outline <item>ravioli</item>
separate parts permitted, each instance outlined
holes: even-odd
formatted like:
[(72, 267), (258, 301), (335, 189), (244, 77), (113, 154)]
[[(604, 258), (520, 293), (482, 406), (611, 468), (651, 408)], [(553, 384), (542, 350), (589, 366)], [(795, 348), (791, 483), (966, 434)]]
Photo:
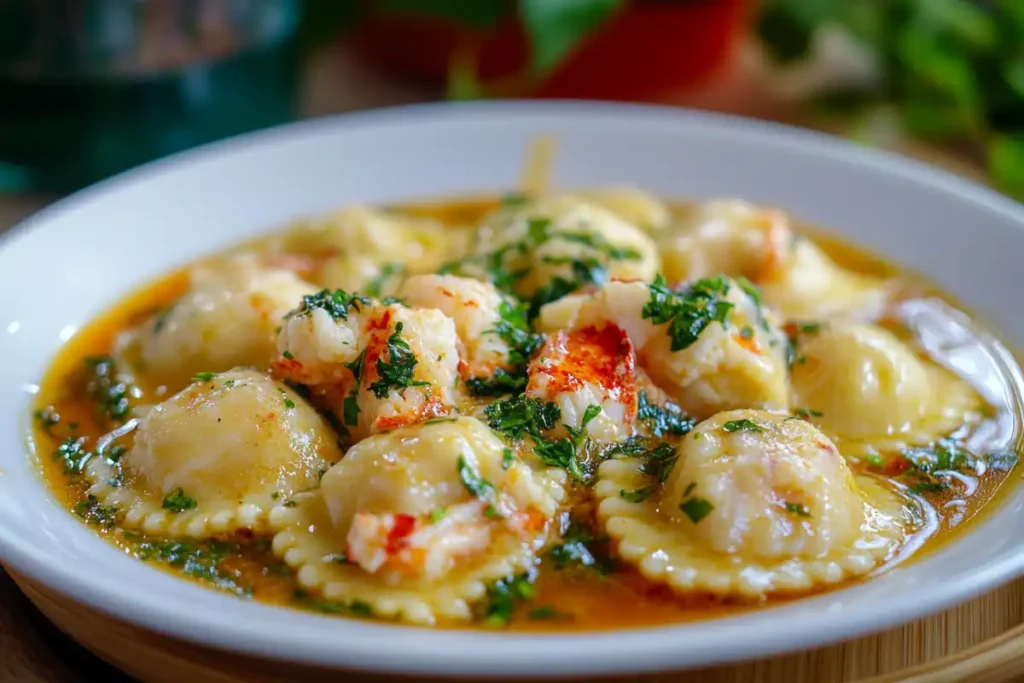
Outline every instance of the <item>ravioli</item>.
[(455, 231), (448, 229), (437, 220), (389, 212), (360, 204), (353, 204), (320, 219), (300, 222), (271, 244), (271, 249), (310, 256), (314, 259), (313, 280), (322, 287), (384, 296), (393, 293), (401, 283), (400, 274), (431, 272), (452, 256), (457, 244)]
[(488, 427), (472, 417), (461, 418), (405, 428), (364, 439), (322, 477), (321, 489), (298, 497), (274, 510), (271, 521), (277, 532), (273, 542), (274, 552), (296, 570), (301, 587), (334, 602), (362, 602), (377, 616), (428, 625), (442, 619), (465, 621), (472, 617), (473, 604), (484, 597), (490, 582), (529, 570), (545, 540), (564, 495), (565, 471), (532, 469), (512, 453)]
[(651, 233), (657, 233), (668, 229), (672, 222), (671, 212), (665, 203), (653, 195), (637, 188), (626, 186), (612, 186), (608, 187), (590, 188), (572, 193), (575, 197), (600, 206), (614, 213), (627, 222)]
[[(571, 283), (581, 284), (580, 269), (588, 270), (588, 280), (593, 281), (600, 277), (651, 280), (658, 271), (659, 259), (654, 242), (643, 230), (625, 221), (614, 213), (600, 206), (565, 196), (551, 196), (532, 201), (520, 206), (503, 208), (483, 221), (479, 230), (476, 251), (477, 264), (498, 261), (507, 271), (521, 273), (514, 285), (516, 294), (525, 298), (541, 297), (547, 300), (576, 289)], [(472, 263), (466, 275), (481, 275), (472, 270)]]
[(765, 301), (787, 319), (808, 319), (827, 318), (870, 321), (880, 318), (884, 313), (892, 297), (891, 285), (879, 278), (852, 272), (840, 267), (815, 244), (805, 239), (800, 239), (793, 246), (785, 267), (777, 269), (769, 276), (757, 281), (763, 292)]
[(182, 298), (149, 320), (121, 342), (121, 355), (128, 354), (128, 363), (153, 381), (176, 390), (185, 386), (193, 375), (200, 372), (222, 372), (238, 366), (267, 367), (273, 354), (276, 330), (283, 316), (300, 302), (302, 297), (315, 291), (314, 286), (301, 280), (288, 270), (262, 267), (253, 255), (244, 255), (225, 262), (216, 262), (196, 268), (190, 274), (190, 289)]
[(254, 370), (237, 369), (194, 382), (191, 386), (153, 408), (137, 422), (131, 447), (116, 459), (94, 456), (85, 467), (92, 485), (88, 491), (106, 506), (113, 506), (123, 513), (122, 526), (161, 536), (210, 537), (242, 530), (265, 531), (269, 512), (276, 501), (317, 486), (320, 474), (342, 457), (335, 436), (316, 411), (291, 390)]
[(720, 274), (747, 278), (762, 288), (765, 302), (786, 319), (803, 319), (829, 317), (876, 318), (882, 313), (889, 299), (888, 285), (880, 279), (851, 272), (837, 265), (815, 244), (793, 233), (789, 217), (782, 211), (757, 207), (743, 201), (719, 199), (701, 204), (693, 217), (682, 229), (666, 233), (659, 241), (663, 262), (663, 272), (670, 283), (679, 283)]
[(891, 332), (874, 325), (836, 322), (827, 324), (798, 324), (791, 327), (795, 335), (795, 357), (791, 373), (794, 405), (804, 407), (822, 430), (837, 442), (848, 456), (870, 451), (897, 451), (909, 445), (925, 444), (977, 419), (982, 406), (981, 400), (970, 386), (945, 369), (919, 359)]
[[(777, 594), (798, 594), (866, 574), (895, 554), (914, 526), (904, 498), (869, 477), (855, 477), (832, 442), (811, 425), (799, 419), (761, 411), (740, 410), (721, 413), (699, 424), (678, 446), (678, 461), (655, 463), (621, 457), (601, 464), (596, 492), (600, 501), (598, 513), (609, 536), (617, 542), (618, 554), (651, 581), (666, 584), (679, 595), (706, 594), (751, 599)], [(665, 484), (659, 484), (655, 464), (659, 464)]]
[(681, 283), (720, 274), (745, 277), (755, 282), (759, 282), (784, 266), (795, 239), (786, 216), (780, 211), (756, 207), (743, 201), (719, 199), (702, 203), (690, 219), (679, 229), (663, 235), (659, 241), (663, 262), (663, 274), (670, 283)]

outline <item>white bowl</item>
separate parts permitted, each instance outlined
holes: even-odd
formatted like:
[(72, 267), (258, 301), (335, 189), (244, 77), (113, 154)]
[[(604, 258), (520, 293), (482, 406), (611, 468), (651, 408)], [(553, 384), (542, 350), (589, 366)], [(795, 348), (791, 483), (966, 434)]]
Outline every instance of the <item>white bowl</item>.
[(783, 606), (712, 621), (640, 630), (572, 635), (434, 631), (325, 617), (243, 601), (179, 580), (126, 556), (87, 530), (49, 495), (26, 454), (30, 399), (51, 357), (78, 327), (135, 287), (172, 267), (303, 214), (326, 210), (351, 200), (381, 201), (514, 187), (529, 143), (538, 134), (556, 134), (559, 144), (554, 180), (565, 187), (628, 182), (667, 196), (702, 198), (731, 195), (784, 207), (931, 277), (995, 323), (1012, 345), (1024, 344), (1024, 321), (1018, 296), (1020, 260), (1024, 253), (1024, 207), (994, 193), (922, 165), (813, 134), (767, 124), (665, 108), (567, 103), (489, 103), (468, 105), (413, 107), (314, 121), (235, 139), (153, 164), (91, 188), (36, 215), (2, 240), (0, 253), (0, 559), (19, 574), (83, 604), (150, 629), (217, 648), (332, 667), (356, 667), (388, 672), (513, 675), (622, 673), (704, 665), (820, 645), (923, 616), (1018, 576), (1024, 566), (1023, 490), (1018, 490), (979, 526), (939, 552), (859, 585)]

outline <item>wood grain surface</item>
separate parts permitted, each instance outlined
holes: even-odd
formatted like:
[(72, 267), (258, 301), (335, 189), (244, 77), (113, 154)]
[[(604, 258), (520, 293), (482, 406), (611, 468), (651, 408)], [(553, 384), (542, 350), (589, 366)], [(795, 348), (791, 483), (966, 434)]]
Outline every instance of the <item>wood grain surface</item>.
[[(70, 632), (105, 658), (146, 681), (183, 683), (346, 680), (359, 682), (380, 679), (360, 673), (343, 674), (237, 657), (142, 631), (77, 606), (43, 588), (22, 582), (27, 591), (45, 612), (45, 617), (0, 567), (0, 683), (129, 683), (135, 680), (91, 653), (60, 630)], [(961, 681), (984, 683), (1024, 680), (1024, 583), (1023, 579), (968, 603), (924, 620), (861, 639), (811, 651), (737, 665), (690, 672), (621, 680), (697, 683), (827, 683), (832, 681), (942, 683)], [(354, 63), (342, 45), (312, 59), (307, 69), (304, 110), (310, 115), (423, 100), (431, 93), (403, 84), (396, 84)], [(787, 120), (786, 111), (764, 94), (757, 77), (741, 70), (737, 75), (686, 101), (710, 109), (723, 109)], [(48, 198), (0, 196), (0, 232), (46, 203)], [(978, 169), (960, 159), (898, 142), (888, 145), (977, 178)]]

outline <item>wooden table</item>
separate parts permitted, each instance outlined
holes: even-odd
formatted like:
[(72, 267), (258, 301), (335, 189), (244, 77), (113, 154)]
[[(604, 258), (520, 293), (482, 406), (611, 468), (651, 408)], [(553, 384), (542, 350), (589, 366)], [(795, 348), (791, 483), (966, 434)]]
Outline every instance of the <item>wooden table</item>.
[[(0, 567), (0, 682), (37, 683), (85, 683), (89, 682), (126, 683), (134, 680), (109, 666), (69, 639), (48, 622), (19, 591)], [(341, 44), (311, 58), (306, 71), (303, 108), (307, 115), (313, 116), (364, 108), (429, 100), (435, 93), (428, 89), (395, 82), (358, 63)], [(684, 104), (715, 110), (726, 110), (767, 118), (791, 120), (791, 108), (767, 91), (757, 63), (748, 53), (741, 59), (733, 73), (705, 91), (688, 95)], [(0, 233), (47, 203), (53, 198), (0, 196)], [(1009, 587), (1000, 595), (1016, 605), (1006, 605), (996, 596), (971, 608), (987, 613), (1004, 612), (1005, 620), (988, 637), (1021, 621), (1021, 588)], [(952, 168), (968, 176), (980, 177), (980, 170), (969, 162), (925, 148), (909, 146), (899, 139), (883, 140), (886, 145)], [(924, 632), (909, 624), (901, 650), (916, 642), (927, 648), (934, 646)], [(963, 623), (979, 617), (964, 606)], [(765, 671), (751, 667), (750, 674), (759, 679)], [(727, 674), (707, 672), (716, 682)]]

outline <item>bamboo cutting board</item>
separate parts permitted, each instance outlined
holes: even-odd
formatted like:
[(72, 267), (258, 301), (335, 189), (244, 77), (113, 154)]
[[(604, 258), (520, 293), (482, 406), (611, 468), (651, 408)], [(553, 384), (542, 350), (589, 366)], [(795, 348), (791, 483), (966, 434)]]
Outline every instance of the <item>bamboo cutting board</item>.
[[(1024, 679), (1024, 580), (1019, 580), (982, 597), (929, 618), (868, 637), (810, 651), (706, 670), (617, 679), (658, 683), (822, 683), (839, 682), (876, 683), (949, 683), (960, 681), (994, 683)], [(341, 673), (226, 654), (141, 630), (76, 605), (19, 577), (17, 583), (48, 619), (108, 662), (147, 683), (266, 683), (284, 681), (396, 681), (410, 681), (415, 679), (383, 678), (355, 672)], [(19, 596), (7, 578), (0, 585), (0, 681), (26, 683), (83, 683), (95, 681), (128, 683), (132, 680), (83, 652), (56, 631)]]

